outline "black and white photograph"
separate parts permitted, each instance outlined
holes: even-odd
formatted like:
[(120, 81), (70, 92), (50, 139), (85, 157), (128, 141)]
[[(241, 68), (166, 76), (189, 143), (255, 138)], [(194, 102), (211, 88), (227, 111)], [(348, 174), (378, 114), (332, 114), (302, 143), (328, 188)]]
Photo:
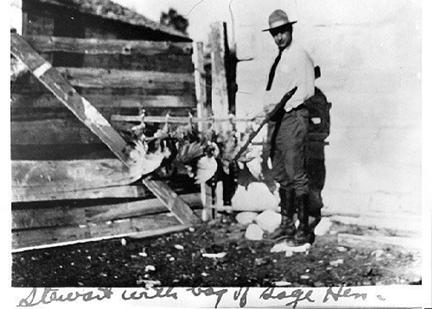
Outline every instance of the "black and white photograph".
[(355, 307), (426, 307), (430, 285), (431, 208), (425, 199), (423, 125), (426, 118), (422, 106), (422, 81), (423, 6), (419, 0), (9, 0), (8, 39), (10, 52), (9, 99), (8, 109), (10, 133), (4, 149), (11, 155), (5, 168), (10, 171), (10, 201), (2, 205), (9, 213), (8, 237), (10, 282), (16, 296), (14, 306), (52, 308), (76, 301), (76, 305), (104, 305), (112, 295), (121, 300), (117, 305), (152, 305), (156, 298), (178, 308), (236, 308), (245, 307), (300, 308), (348, 305)]

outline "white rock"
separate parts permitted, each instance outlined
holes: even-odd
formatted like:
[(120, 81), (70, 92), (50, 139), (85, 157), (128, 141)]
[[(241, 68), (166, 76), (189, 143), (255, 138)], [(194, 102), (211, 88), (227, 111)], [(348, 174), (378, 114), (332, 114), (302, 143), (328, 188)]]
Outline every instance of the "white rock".
[(264, 230), (270, 233), (271, 233), (280, 225), (281, 221), (281, 215), (272, 210), (266, 210), (260, 214), (255, 218), (255, 222)]
[(329, 219), (324, 217), (325, 218), (322, 218), (318, 225), (315, 227), (314, 231), (315, 235), (320, 236), (322, 236), (329, 232), (332, 223)]
[(276, 196), (271, 193), (268, 188), (264, 183), (252, 182), (248, 187), (247, 191), (243, 186), (239, 186), (234, 195), (232, 199), (232, 206), (234, 211), (262, 211), (270, 209), (277, 210), (279, 201)]
[(344, 263), (344, 260), (342, 259), (338, 259), (334, 261), (330, 261), (329, 264), (334, 267), (336, 267)]
[(262, 240), (263, 238), (264, 231), (256, 224), (250, 224), (246, 230), (245, 235), (246, 239), (253, 240)]
[(337, 248), (336, 247), (337, 251), (341, 252), (345, 252), (348, 250), (344, 247), (340, 247), (342, 246), (338, 247)]
[(310, 278), (310, 276), (308, 275), (302, 275), (301, 274), (300, 279), (306, 280)]
[(125, 238), (122, 238), (121, 240), (121, 244), (122, 246), (126, 246), (127, 242)]
[(210, 258), (221, 258), (225, 257), (227, 253), (225, 252), (221, 252), (219, 253), (206, 253), (202, 254), (203, 257)]
[(287, 286), (291, 286), (292, 284), (291, 282), (285, 281), (277, 281), (272, 284), (275, 286), (280, 287)]
[(181, 245), (177, 244), (173, 246), (178, 250), (184, 250), (184, 247)]
[(156, 270), (155, 266), (151, 265), (147, 265), (145, 268), (145, 272), (151, 271), (155, 271)]
[(241, 212), (237, 214), (235, 218), (236, 218), (237, 222), (243, 225), (247, 225), (252, 223), (255, 218), (258, 214), (254, 212)]
[(275, 245), (271, 248), (270, 252), (285, 252), (286, 254), (286, 256), (291, 256), (293, 253), (306, 252), (310, 249), (311, 245), (308, 243), (304, 244), (300, 246), (291, 246), (286, 242), (282, 242)]

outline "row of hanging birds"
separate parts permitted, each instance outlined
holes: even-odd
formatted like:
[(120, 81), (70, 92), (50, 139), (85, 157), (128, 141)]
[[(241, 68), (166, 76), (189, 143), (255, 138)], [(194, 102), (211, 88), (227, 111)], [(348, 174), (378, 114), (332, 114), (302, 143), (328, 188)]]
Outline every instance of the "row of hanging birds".
[(187, 174), (197, 184), (205, 183), (214, 178), (218, 170), (228, 174), (236, 174), (232, 176), (239, 180), (239, 184), (247, 186), (250, 182), (264, 180), (265, 176), (262, 172), (262, 160), (259, 152), (255, 152), (248, 148), (235, 163), (233, 159), (253, 129), (252, 124), (249, 124), (244, 132), (238, 132), (232, 121), (227, 130), (216, 130), (212, 127), (203, 132), (199, 132), (196, 124), (191, 122), (185, 125), (171, 125), (167, 122), (151, 136), (146, 136), (144, 133), (146, 126), (144, 122), (132, 128), (132, 133), (130, 157), (134, 167), (139, 169), (144, 176), (156, 172), (165, 176), (171, 176), (175, 174)]

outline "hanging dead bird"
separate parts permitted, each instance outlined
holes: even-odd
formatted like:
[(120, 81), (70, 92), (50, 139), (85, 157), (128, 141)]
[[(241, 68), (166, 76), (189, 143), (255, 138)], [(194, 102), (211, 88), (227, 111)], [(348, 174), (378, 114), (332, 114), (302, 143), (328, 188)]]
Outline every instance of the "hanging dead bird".
[(165, 158), (169, 157), (171, 153), (169, 149), (163, 141), (154, 141), (152, 145), (138, 140), (133, 142), (129, 153), (129, 157), (131, 168), (135, 171), (139, 171), (141, 175), (145, 175), (149, 174), (153, 172), (160, 167), (162, 162)]

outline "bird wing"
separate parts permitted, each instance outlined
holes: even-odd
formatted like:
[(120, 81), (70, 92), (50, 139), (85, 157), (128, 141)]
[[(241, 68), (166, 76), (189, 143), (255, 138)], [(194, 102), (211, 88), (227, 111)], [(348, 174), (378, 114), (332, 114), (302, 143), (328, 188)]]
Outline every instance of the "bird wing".
[(190, 143), (188, 142), (180, 145), (179, 144), (178, 151), (176, 158), (176, 161), (181, 162), (179, 163), (187, 164), (200, 157), (203, 156), (204, 152), (204, 147), (201, 143), (197, 142)]

